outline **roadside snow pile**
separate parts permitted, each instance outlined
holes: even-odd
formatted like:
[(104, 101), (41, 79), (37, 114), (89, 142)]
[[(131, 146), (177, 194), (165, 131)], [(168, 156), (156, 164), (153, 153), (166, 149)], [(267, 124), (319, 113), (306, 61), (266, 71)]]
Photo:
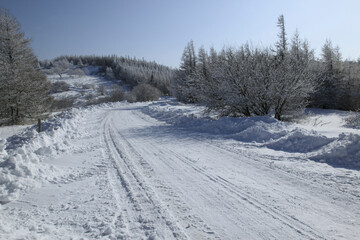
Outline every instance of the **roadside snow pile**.
[(222, 117), (218, 119), (211, 118), (210, 116), (202, 116), (203, 108), (189, 105), (186, 110), (179, 102), (178, 106), (172, 101), (166, 104), (166, 102), (154, 103), (143, 109), (143, 112), (156, 119), (161, 120), (178, 128), (182, 128), (196, 132), (203, 132), (211, 134), (220, 134), (226, 137), (235, 139), (240, 141), (262, 143), (267, 147), (275, 150), (279, 150), (291, 152), (307, 152), (325, 145), (334, 140), (325, 137), (313, 131), (309, 131), (294, 127), (291, 125), (277, 120), (268, 116), (261, 116), (238, 118), (226, 117)]
[(274, 140), (279, 139), (287, 134), (290, 130), (287, 126), (280, 122), (270, 117), (253, 117), (251, 118), (239, 118), (234, 120), (241, 122), (246, 126), (246, 128), (236, 133), (234, 139), (241, 141), (248, 142), (256, 142), (263, 143)]
[(290, 153), (301, 153), (313, 160), (323, 162), (341, 167), (360, 168), (360, 135), (349, 133), (349, 129), (345, 129), (346, 134), (340, 134), (343, 129), (336, 125), (332, 130), (330, 123), (328, 129), (323, 129), (319, 132), (300, 125), (280, 122), (271, 117), (260, 117), (240, 118), (222, 117), (217, 119), (208, 115), (204, 115), (204, 108), (196, 105), (184, 105), (172, 99), (165, 99), (162, 101), (156, 102), (149, 105), (143, 109), (144, 113), (158, 120), (163, 121), (172, 126), (178, 128), (193, 132), (199, 132), (217, 135), (221, 135), (221, 137), (234, 139), (239, 141), (246, 142), (278, 151), (282, 151)]
[(144, 108), (142, 112), (158, 120), (163, 121), (173, 126), (195, 132), (199, 132), (211, 134), (220, 134), (225, 137), (248, 142), (264, 142), (273, 139), (277, 139), (286, 135), (288, 130), (286, 124), (280, 122), (271, 117), (263, 116), (247, 118), (241, 118), (223, 117), (216, 119), (213, 117), (203, 115), (204, 107), (192, 106), (183, 107), (181, 103), (174, 103), (173, 101), (154, 103)]
[(327, 163), (334, 166), (341, 167), (360, 168), (360, 135), (352, 134), (347, 135), (345, 134), (341, 134), (338, 139), (334, 142), (334, 146), (330, 149), (325, 149), (318, 155), (310, 158), (310, 159), (321, 162)]
[(334, 139), (323, 136), (314, 131), (310, 131), (303, 130), (297, 127), (296, 129), (287, 134), (286, 136), (272, 143), (266, 144), (267, 147), (275, 150), (279, 150), (289, 152), (296, 152), (305, 153), (313, 151), (318, 149), (328, 144), (334, 140)]
[(75, 138), (81, 133), (76, 132), (80, 123), (81, 125), (81, 120), (88, 111), (91, 111), (91, 107), (84, 109), (74, 109), (63, 113), (46, 121), (43, 122), (43, 132), (37, 133), (36, 126), (29, 128), (22, 133), (8, 138), (5, 140), (0, 140), (0, 203), (4, 204), (17, 198), (19, 191), (35, 186), (46, 180), (51, 180), (56, 174), (56, 170), (51, 165), (41, 162), (45, 157), (55, 155), (60, 152), (66, 151), (70, 146), (67, 140)]

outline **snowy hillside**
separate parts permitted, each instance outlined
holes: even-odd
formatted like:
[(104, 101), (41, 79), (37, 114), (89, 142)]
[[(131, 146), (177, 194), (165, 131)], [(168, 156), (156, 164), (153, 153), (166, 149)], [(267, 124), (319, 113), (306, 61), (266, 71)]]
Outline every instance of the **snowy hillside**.
[(63, 84), (58, 87), (57, 91), (53, 92), (52, 95), (55, 100), (67, 99), (68, 100), (73, 100), (73, 106), (77, 107), (86, 105), (95, 100), (101, 98), (105, 97), (115, 83), (114, 81), (107, 80), (102, 77), (95, 75), (82, 75), (84, 76), (68, 75), (66, 74), (61, 77), (58, 75), (47, 75), (47, 78), (53, 85), (57, 83)]
[(195, 105), (184, 105), (171, 98), (165, 98), (160, 101), (147, 103), (111, 103), (70, 110), (45, 122), (43, 132), (39, 134), (33, 126), (18, 134), (11, 135), (7, 129), (0, 143), (0, 209), (0, 238), (15, 239), (222, 239), (357, 239), (360, 234), (360, 131), (343, 127), (343, 120), (348, 113), (338, 111), (308, 110), (307, 115), (296, 124), (280, 122), (268, 117), (236, 118), (220, 118), (204, 113), (203, 107)]

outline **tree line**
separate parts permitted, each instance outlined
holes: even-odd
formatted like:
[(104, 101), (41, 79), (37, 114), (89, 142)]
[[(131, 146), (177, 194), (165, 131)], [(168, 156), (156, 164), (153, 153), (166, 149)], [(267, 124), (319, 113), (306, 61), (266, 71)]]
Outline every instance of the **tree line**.
[(173, 94), (181, 101), (188, 103), (200, 103), (205, 105), (209, 111), (215, 110), (223, 116), (245, 116), (273, 114), (275, 118), (281, 120), (300, 112), (306, 107), (313, 107), (349, 110), (357, 110), (360, 106), (360, 62), (342, 61), (340, 52), (338, 47), (333, 47), (331, 41), (327, 40), (322, 49), (322, 54), (320, 59), (315, 58), (314, 53), (306, 40), (301, 39), (297, 31), (289, 42), (285, 28), (284, 16), (282, 14), (278, 19), (277, 26), (279, 27), (278, 40), (273, 46), (265, 48), (253, 47), (248, 43), (236, 48), (227, 47), (218, 52), (212, 47), (208, 52), (201, 46), (196, 53), (193, 40), (187, 44), (182, 55), (180, 68), (176, 72), (172, 85)]

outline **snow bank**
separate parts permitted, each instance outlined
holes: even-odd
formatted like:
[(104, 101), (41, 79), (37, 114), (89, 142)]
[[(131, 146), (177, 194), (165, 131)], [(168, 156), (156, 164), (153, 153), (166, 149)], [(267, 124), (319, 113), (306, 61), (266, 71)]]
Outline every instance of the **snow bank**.
[(195, 132), (201, 132), (211, 134), (224, 135), (222, 136), (248, 142), (264, 142), (276, 138), (276, 139), (286, 135), (286, 125), (270, 117), (264, 116), (245, 118), (222, 117), (218, 119), (210, 116), (204, 116), (203, 112), (204, 108), (197, 106), (193, 106), (185, 107), (180, 103), (177, 104), (173, 102), (166, 103), (167, 102), (154, 103), (142, 109), (144, 113), (154, 118), (172, 125), (181, 128)]
[(313, 151), (318, 149), (328, 144), (334, 140), (334, 139), (323, 136), (314, 131), (308, 131), (297, 128), (289, 133), (284, 137), (266, 145), (267, 147), (275, 150), (279, 150), (289, 152), (299, 152), (304, 153)]
[(267, 147), (275, 150), (279, 150), (291, 152), (308, 152), (325, 145), (334, 140), (313, 132), (291, 126), (291, 124), (280, 122), (273, 118), (268, 116), (260, 116), (239, 118), (223, 117), (216, 119), (209, 116), (203, 116), (202, 112), (199, 108), (196, 113), (196, 106), (189, 106), (187, 110), (179, 103), (178, 107), (173, 103), (169, 104), (163, 103), (154, 103), (143, 109), (143, 112), (157, 119), (177, 127), (197, 132), (203, 132), (211, 134), (217, 134), (232, 138), (239, 141), (263, 143)]
[[(319, 161), (338, 166), (356, 168), (360, 168), (360, 135), (353, 134), (348, 132), (339, 135), (333, 134), (331, 136), (322, 134), (324, 130), (320, 133), (308, 128), (302, 128), (299, 124), (295, 124), (280, 122), (270, 117), (231, 118), (229, 117), (223, 117), (218, 119), (204, 114), (204, 108), (196, 105), (184, 105), (172, 99), (164, 99), (163, 101), (152, 103), (143, 109), (144, 113), (154, 118), (165, 122), (175, 127), (189, 131), (220, 135), (225, 138), (231, 138), (240, 141), (252, 143), (278, 151), (282, 151), (292, 153), (300, 153), (307, 154), (311, 160)], [(326, 130), (331, 132), (331, 126)]]
[(50, 180), (56, 175), (56, 169), (50, 165), (43, 162), (46, 157), (53, 156), (70, 148), (68, 140), (75, 138), (82, 134), (76, 130), (88, 112), (93, 111), (95, 107), (89, 107), (85, 109), (74, 109), (70, 110), (43, 122), (43, 132), (37, 133), (37, 126), (30, 127), (22, 133), (15, 135), (4, 140), (0, 140), (0, 203), (4, 204), (17, 198), (19, 191), (41, 184), (43, 181)]
[(334, 144), (334, 146), (330, 149), (325, 149), (318, 155), (310, 158), (310, 159), (321, 162), (327, 163), (334, 166), (339, 167), (346, 167), (351, 168), (360, 169), (360, 135), (352, 134), (347, 135), (345, 134), (341, 134)]

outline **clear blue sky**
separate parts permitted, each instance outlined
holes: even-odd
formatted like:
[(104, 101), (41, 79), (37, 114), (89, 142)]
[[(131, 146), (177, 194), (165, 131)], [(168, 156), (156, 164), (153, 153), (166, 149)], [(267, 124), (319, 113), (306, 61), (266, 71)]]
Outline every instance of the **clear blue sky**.
[(102, 55), (115, 54), (121, 56), (128, 56), (152, 60), (169, 66), (178, 67), (183, 50), (188, 41), (192, 39), (197, 47), (202, 45), (207, 49), (212, 46), (219, 50), (224, 46), (237, 46), (250, 41), (256, 46), (269, 46), (275, 42), (278, 31), (276, 24), (279, 15), (284, 14), (287, 34), (290, 39), (297, 28), (302, 38), (306, 38), (318, 55), (326, 39), (331, 39), (334, 45), (339, 45), (344, 59), (348, 58), (356, 60), (360, 55), (360, 1), (354, 0), (213, 0), (0, 0), (0, 6), (9, 10), (12, 15), (16, 17), (21, 24), (26, 36), (33, 39), (32, 47), (36, 55), (41, 59), (49, 59), (66, 54), (86, 55), (91, 54)]

